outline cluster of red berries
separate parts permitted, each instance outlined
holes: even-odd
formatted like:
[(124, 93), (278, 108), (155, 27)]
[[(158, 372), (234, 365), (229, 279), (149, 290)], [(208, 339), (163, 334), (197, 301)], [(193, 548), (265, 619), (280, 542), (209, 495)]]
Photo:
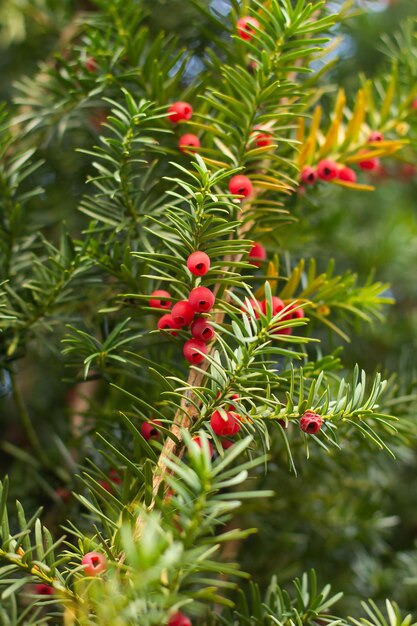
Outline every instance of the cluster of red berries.
[[(300, 177), (301, 183), (305, 185), (312, 185), (319, 179), (328, 182), (336, 179), (347, 182), (356, 183), (356, 172), (351, 168), (344, 165), (340, 166), (334, 161), (330, 159), (323, 159), (318, 163), (317, 167), (309, 166), (305, 166), (302, 171)], [(377, 169), (380, 164), (378, 158), (373, 157), (365, 158), (357, 163), (362, 170), (373, 171)], [(373, 131), (368, 138), (368, 143), (374, 143), (384, 141), (383, 135), (377, 131)], [(361, 151), (364, 155), (369, 151), (365, 150)]]
[[(300, 319), (304, 317), (304, 310), (293, 303), (288, 306), (278, 297), (272, 296), (271, 300), (272, 308), (272, 315), (275, 316), (286, 308), (287, 308), (287, 313), (279, 321), (287, 321), (295, 319)], [(253, 310), (256, 319), (259, 319), (261, 313), (266, 314), (267, 308), (267, 300), (260, 301), (256, 299), (251, 299), (249, 302)], [(292, 335), (292, 328), (279, 328), (273, 331), (273, 334)], [(251, 313), (249, 307), (242, 307), (242, 311), (245, 313)]]
[[(175, 303), (171, 310), (171, 296), (167, 291), (157, 290), (152, 293), (149, 304), (152, 308), (171, 311), (162, 316), (158, 322), (158, 328), (174, 335), (178, 335), (178, 330), (184, 327), (190, 327), (192, 338), (185, 342), (183, 350), (184, 357), (192, 364), (198, 364), (203, 361), (207, 352), (207, 343), (213, 340), (215, 332), (212, 326), (206, 318), (195, 314), (208, 314), (212, 309), (215, 302), (215, 296), (211, 290), (203, 286), (199, 286), (192, 289), (187, 299)], [(187, 267), (192, 274), (200, 277), (205, 275), (210, 270), (210, 259), (206, 253), (198, 251), (188, 256)]]
[[(182, 121), (188, 121), (191, 119), (193, 112), (192, 106), (188, 102), (180, 101), (172, 103), (168, 110), (168, 117), (172, 123), (176, 124)], [(196, 152), (193, 149), (201, 147), (200, 139), (197, 135), (190, 133), (186, 133), (179, 138), (178, 145), (180, 151), (184, 153), (189, 152)]]

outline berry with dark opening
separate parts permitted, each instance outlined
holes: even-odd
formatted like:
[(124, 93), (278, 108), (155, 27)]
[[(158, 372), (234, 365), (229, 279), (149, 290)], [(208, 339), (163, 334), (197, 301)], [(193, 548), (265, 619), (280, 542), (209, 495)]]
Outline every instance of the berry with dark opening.
[(147, 422), (143, 422), (141, 426), (141, 433), (144, 438), (148, 441), (151, 439), (160, 439), (162, 435), (161, 431), (156, 428), (155, 425), (160, 427), (161, 423), (159, 420), (152, 420)]
[(84, 567), (84, 571), (87, 576), (95, 576), (107, 570), (107, 559), (103, 554), (93, 551), (84, 555), (82, 559), (81, 563)]
[(171, 314), (164, 314), (159, 320), (157, 325), (158, 329), (169, 332), (171, 335), (176, 336), (178, 335), (177, 331), (180, 327), (174, 320)]
[(339, 180), (347, 182), (355, 183), (357, 179), (356, 174), (354, 170), (346, 166), (344, 166), (339, 169), (337, 177)]
[(195, 311), (201, 313), (205, 313), (209, 311), (213, 308), (215, 301), (215, 297), (212, 291), (205, 287), (201, 286), (193, 289), (191, 291), (188, 298), (188, 302)]
[(163, 290), (156, 290), (152, 292), (151, 297), (149, 301), (149, 306), (153, 308), (163, 309), (170, 310), (171, 302), (171, 295), (167, 291)]
[[(276, 315), (285, 308), (285, 304), (284, 303), (279, 297), (274, 296), (273, 295), (271, 299), (272, 309), (272, 315), (274, 316)], [(266, 306), (267, 302), (265, 299), (261, 304), (261, 308), (263, 313), (266, 314)]]
[(260, 267), (263, 261), (265, 261), (267, 257), (267, 253), (264, 247), (259, 242), (255, 242), (250, 251), (248, 257), (252, 264), (256, 266), (256, 267)]
[(246, 16), (239, 19), (236, 24), (237, 28), (238, 34), (241, 38), (247, 41), (252, 39), (255, 32), (255, 28), (259, 28), (259, 23), (257, 19), (250, 16)]
[(199, 138), (195, 134), (188, 133), (181, 136), (178, 142), (178, 146), (181, 152), (185, 153), (190, 152), (194, 153), (196, 151), (192, 148), (199, 148), (201, 145)]
[(231, 436), (237, 433), (240, 428), (240, 424), (237, 418), (237, 414), (232, 412), (221, 411), (215, 410), (210, 419), (210, 423), (211, 427), (216, 435), (221, 436)]
[(244, 199), (248, 197), (252, 194), (253, 190), (252, 184), (250, 180), (247, 176), (243, 175), (235, 175), (230, 179), (229, 184), (229, 190), (231, 194), (244, 196)]
[(284, 320), (288, 320), (296, 318), (302, 319), (301, 318), (305, 317), (304, 310), (294, 303), (293, 303), (288, 306), (288, 311), (286, 314), (282, 319)]
[(382, 134), (378, 131), (374, 131), (369, 135), (368, 142), (380, 142), (384, 140), (384, 138)]
[(210, 342), (215, 336), (215, 332), (213, 328), (209, 322), (204, 318), (201, 317), (196, 319), (193, 323), (191, 327), (191, 333), (194, 338), (198, 340), (202, 341), (206, 343)]
[(311, 411), (306, 411), (300, 419), (300, 427), (303, 432), (310, 434), (315, 434), (320, 431), (323, 421), (321, 417), (317, 414)]
[(330, 181), (336, 178), (339, 170), (338, 164), (334, 161), (329, 159), (324, 159), (319, 162), (317, 169), (317, 174), (320, 179), (326, 181)]
[(317, 172), (315, 168), (310, 166), (305, 166), (302, 170), (300, 175), (300, 179), (303, 184), (308, 185), (312, 185), (316, 182), (317, 178)]
[(187, 266), (189, 270), (193, 275), (198, 276), (203, 276), (209, 271), (210, 267), (210, 260), (209, 256), (205, 253), (201, 251), (196, 251), (189, 256), (187, 260)]
[(193, 364), (197, 364), (201, 363), (204, 359), (207, 352), (207, 348), (206, 344), (202, 341), (195, 339), (191, 339), (186, 341), (183, 347), (183, 354), (187, 361)]
[(188, 326), (190, 325), (194, 317), (194, 310), (186, 299), (182, 301), (178, 302), (173, 306), (171, 313), (172, 318), (177, 327)]
[(191, 119), (193, 112), (193, 107), (188, 103), (183, 101), (179, 101), (174, 103), (169, 107), (168, 112), (168, 117), (173, 123), (177, 123), (181, 121)]

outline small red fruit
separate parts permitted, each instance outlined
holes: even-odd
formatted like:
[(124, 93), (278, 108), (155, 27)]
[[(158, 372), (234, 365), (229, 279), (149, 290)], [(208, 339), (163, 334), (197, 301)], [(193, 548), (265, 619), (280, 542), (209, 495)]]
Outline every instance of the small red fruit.
[(143, 422), (141, 426), (141, 433), (145, 440), (156, 439), (160, 439), (162, 435), (161, 431), (158, 430), (154, 425), (161, 426), (161, 422), (158, 420), (152, 420), (148, 422)]
[(205, 313), (209, 311), (213, 308), (215, 301), (215, 297), (212, 291), (205, 287), (201, 286), (193, 289), (191, 291), (188, 298), (188, 302), (195, 311), (201, 313)]
[(224, 411), (222, 412), (215, 410), (211, 416), (210, 423), (211, 427), (216, 435), (221, 436), (230, 436), (236, 434), (240, 428), (240, 424), (237, 418), (237, 414), (232, 412), (228, 412)]
[(185, 153), (190, 152), (194, 153), (196, 151), (191, 148), (199, 148), (201, 145), (199, 138), (195, 135), (190, 133), (189, 134), (185, 134), (180, 138), (178, 142), (178, 146), (181, 152)]
[(226, 450), (230, 448), (236, 443), (228, 439), (223, 439), (221, 442), (223, 449)]
[(187, 260), (187, 266), (189, 270), (193, 275), (198, 276), (203, 276), (209, 271), (210, 267), (210, 260), (209, 256), (205, 253), (201, 251), (196, 251), (189, 256)]
[(302, 431), (311, 434), (315, 434), (320, 431), (323, 421), (321, 417), (317, 414), (311, 411), (306, 411), (300, 419), (300, 427)]
[(317, 167), (317, 174), (320, 179), (326, 181), (330, 181), (337, 177), (338, 172), (339, 168), (337, 163), (329, 159), (324, 159), (320, 161)]
[(300, 179), (302, 183), (307, 185), (311, 185), (315, 183), (317, 179), (317, 174), (316, 169), (310, 166), (305, 166), (302, 170), (300, 175)]
[(182, 327), (176, 323), (173, 318), (171, 314), (164, 314), (159, 320), (157, 325), (158, 329), (170, 332), (173, 336), (177, 336), (179, 334), (173, 329), (178, 329)]
[(356, 174), (354, 170), (348, 167), (344, 166), (339, 169), (337, 179), (347, 182), (355, 183), (357, 179)]
[(94, 57), (88, 57), (85, 63), (85, 68), (88, 72), (93, 73), (94, 73), (98, 70), (98, 66), (97, 62)]
[(247, 41), (251, 40), (256, 31), (255, 32), (255, 28), (259, 28), (259, 23), (257, 19), (250, 16), (246, 16), (239, 19), (236, 24), (237, 28), (238, 34), (241, 38)]
[(164, 309), (170, 309), (171, 303), (171, 296), (167, 291), (163, 290), (157, 290), (151, 293), (151, 298), (149, 301), (149, 306), (153, 308)]
[(267, 147), (272, 145), (273, 141), (273, 137), (271, 133), (267, 132), (261, 132), (255, 129), (255, 133), (254, 142), (255, 143), (257, 147)]
[(87, 576), (95, 576), (100, 573), (105, 571), (107, 568), (107, 559), (103, 554), (93, 551), (84, 555), (82, 559), (81, 563), (84, 567), (84, 571)]
[(384, 140), (384, 138), (382, 134), (378, 131), (374, 131), (369, 135), (368, 142), (380, 142)]
[(194, 338), (198, 340), (202, 341), (206, 343), (210, 342), (215, 336), (215, 332), (213, 328), (209, 322), (204, 318), (201, 317), (196, 319), (193, 323), (191, 327), (191, 333)]
[(37, 595), (51, 595), (55, 592), (54, 588), (50, 585), (43, 583), (37, 583), (39, 584), (35, 584), (35, 588), (34, 590)]
[[(285, 308), (285, 305), (283, 301), (279, 298), (275, 296), (272, 296), (271, 301), (272, 299), (272, 315), (274, 316), (276, 315)], [(261, 304), (262, 311), (265, 315), (266, 313), (266, 305), (267, 303), (265, 299)]]
[(287, 314), (282, 318), (284, 320), (288, 320), (296, 318), (301, 318), (305, 317), (304, 310), (297, 305), (293, 303), (289, 306)]
[[(371, 158), (366, 158), (363, 160), (359, 162), (359, 167), (363, 170), (372, 171), (378, 168), (379, 164), (379, 159), (370, 157)], [(362, 152), (366, 153), (366, 150)]]
[[(202, 449), (202, 443), (201, 438), (197, 436), (198, 437), (193, 437), (192, 441), (199, 447)], [(210, 457), (212, 457), (214, 452), (213, 447), (210, 441), (207, 440), (209, 451)]]
[(206, 344), (202, 341), (195, 339), (191, 339), (186, 341), (183, 348), (183, 353), (186, 360), (193, 364), (199, 364), (204, 360), (207, 353), (207, 348)]
[(255, 242), (250, 251), (248, 257), (256, 267), (260, 267), (263, 261), (265, 261), (267, 257), (267, 253), (264, 247), (259, 243)]
[(252, 184), (250, 180), (247, 176), (243, 175), (236, 175), (231, 178), (229, 182), (229, 190), (231, 194), (244, 196), (246, 198), (250, 196), (253, 192), (253, 188)]
[(195, 311), (191, 306), (187, 300), (182, 301), (178, 302), (173, 306), (171, 313), (172, 318), (177, 328), (184, 326), (189, 326), (193, 320)]
[(187, 120), (191, 119), (193, 112), (193, 107), (188, 103), (183, 101), (179, 101), (174, 103), (169, 107), (168, 112), (168, 117), (173, 123), (177, 123), (183, 120)]

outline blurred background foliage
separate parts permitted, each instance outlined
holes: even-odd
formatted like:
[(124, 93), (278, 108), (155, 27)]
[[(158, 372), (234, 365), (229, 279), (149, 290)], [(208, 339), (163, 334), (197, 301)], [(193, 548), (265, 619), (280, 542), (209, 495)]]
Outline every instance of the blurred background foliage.
[[(259, 486), (277, 489), (276, 498), (246, 509), (241, 524), (259, 526), (260, 532), (241, 549), (242, 564), (265, 585), (273, 572), (281, 583), (314, 565), (322, 582), (331, 581), (335, 590), (345, 590), (344, 609), (353, 612), (357, 596), (380, 600), (387, 595), (408, 610), (416, 611), (417, 583), (417, 510), (414, 503), (417, 490), (416, 450), (396, 446), (397, 460), (365, 449), (356, 455), (352, 441), (336, 462), (316, 450), (309, 464), (301, 464), (298, 478), (289, 474), (277, 435), (273, 472), (259, 476)], [(415, 419), (417, 374), (414, 355), (417, 349), (417, 175), (411, 152), (404, 151), (404, 161), (387, 161), (384, 173), (374, 181), (376, 191), (368, 194), (323, 187), (313, 202), (300, 195), (294, 207), (300, 222), (277, 233), (277, 252), (297, 258), (315, 256), (323, 267), (334, 257), (339, 272), (349, 268), (358, 273), (362, 284), (372, 271), (380, 282), (387, 282), (396, 303), (387, 312), (386, 322), (359, 330), (343, 348), (346, 365), (357, 363), (370, 372), (381, 368), (392, 380), (392, 398), (388, 410), (404, 418), (404, 428)], [(14, 93), (13, 84), (24, 76), (34, 76), (41, 61), (52, 65), (60, 54), (64, 56), (71, 25), (94, 9), (93, 4), (79, 0), (0, 0), (0, 98), (10, 103)], [(370, 78), (388, 70), (390, 60), (383, 36), (392, 36), (405, 20), (417, 16), (416, 0), (373, 1), (352, 3), (357, 10), (333, 35), (343, 37), (332, 69), (325, 79), (325, 86), (343, 85), (348, 95), (356, 93), (361, 72)], [(57, 239), (60, 224), (65, 220), (74, 234), (87, 225), (87, 220), (77, 210), (87, 172), (75, 148), (92, 146), (97, 140), (102, 107), (87, 112), (85, 122), (58, 141), (39, 146), (39, 156), (45, 160), (40, 183), (48, 187), (48, 197), (41, 194), (34, 205), (37, 213), (48, 215), (47, 236)], [(62, 502), (53, 489), (61, 486), (56, 475), (40, 469), (25, 451), (26, 443), (14, 411), (6, 373), (0, 383), (1, 468), (11, 474), (11, 484), (28, 511), (43, 503), (49, 526), (63, 522), (75, 502)], [(71, 404), (72, 387), (56, 347), (36, 345), (37, 358), (24, 358), (21, 376), (24, 395), (31, 397), (31, 412), (41, 438), (48, 442), (48, 431), (59, 434), (71, 449), (71, 436), (65, 417), (75, 408)], [(149, 29), (174, 33), (193, 54), (182, 79), (198, 74), (204, 64), (206, 48), (215, 41), (208, 9), (205, 25), (192, 0), (148, 0)], [(94, 399), (102, 415), (110, 415), (115, 407), (112, 395), (101, 398), (99, 392)], [(62, 459), (63, 482), (71, 488), (71, 459)], [(222, 13), (228, 10), (227, 0), (207, 1), (207, 8)], [(10, 442), (21, 449), (21, 463), (8, 453)], [(405, 130), (405, 136), (415, 142), (417, 127)], [(198, 32), (206, 32), (206, 39), (195, 38), (198, 19)], [(86, 412), (94, 416), (94, 404)], [(123, 410), (118, 396), (117, 410)]]

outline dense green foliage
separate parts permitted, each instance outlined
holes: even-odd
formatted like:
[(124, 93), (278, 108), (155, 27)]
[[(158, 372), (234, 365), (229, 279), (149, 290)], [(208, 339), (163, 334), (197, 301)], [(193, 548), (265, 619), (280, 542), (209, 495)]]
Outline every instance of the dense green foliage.
[[(197, 625), (332, 624), (409, 626), (417, 589), (416, 515), (411, 497), (416, 488), (414, 347), (417, 337), (414, 284), (417, 226), (413, 211), (416, 190), (417, 78), (416, 8), (413, 1), (397, 0), (381, 11), (380, 3), (267, 0), (208, 2), (204, 0), (73, 0), (0, 1), (0, 157), (0, 420), (2, 428), (0, 464), (0, 625), (161, 625), (179, 608)], [(183, 300), (199, 282), (217, 294), (212, 320), (217, 336), (203, 364), (190, 367), (181, 354), (187, 330), (174, 337), (156, 330), (158, 316), (148, 301), (153, 289), (168, 289), (174, 300)], [(300, 189), (300, 169), (327, 157), (356, 168), (359, 184), (323, 183)], [(240, 415), (242, 428), (228, 451), (209, 425), (213, 411), (228, 404)], [(96, 579), (83, 574), (80, 558), (92, 549), (105, 553), (110, 567)], [(211, 269), (200, 281), (185, 268), (189, 253), (202, 249), (211, 257)], [(249, 176), (256, 192), (244, 203), (229, 192), (229, 178), (239, 172)], [(173, 125), (167, 118), (167, 107), (177, 99), (191, 102), (195, 111), (189, 122)], [(299, 419), (307, 409), (320, 414), (325, 424), (317, 436), (301, 433)], [(236, 19), (251, 13), (261, 24), (248, 42), (236, 36)], [(272, 296), (302, 307), (305, 317), (287, 320), (284, 313), (273, 314)], [(195, 154), (178, 151), (178, 138), (185, 132), (198, 133), (202, 146)], [(361, 149), (382, 160), (376, 174), (358, 169)], [(265, 246), (268, 261), (255, 268), (248, 256), (254, 240)], [(145, 441), (140, 426), (157, 418), (160, 439)], [(253, 128), (259, 126), (272, 134), (272, 145), (257, 146)], [(266, 299), (265, 311), (258, 317), (247, 299)], [(38, 583), (53, 585), (53, 595), (35, 596)], [(383, 132), (381, 145), (367, 143), (372, 130)], [(191, 439), (200, 436), (202, 451)]]

